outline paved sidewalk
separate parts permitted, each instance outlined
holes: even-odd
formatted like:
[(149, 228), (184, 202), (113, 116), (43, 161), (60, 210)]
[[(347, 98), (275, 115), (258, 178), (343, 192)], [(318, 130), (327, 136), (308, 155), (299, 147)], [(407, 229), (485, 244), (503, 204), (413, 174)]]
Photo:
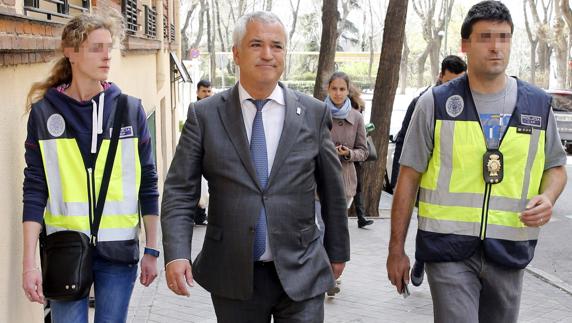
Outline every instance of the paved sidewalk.
[[(407, 300), (398, 295), (387, 279), (385, 265), (389, 235), (389, 218), (376, 219), (374, 224), (366, 229), (358, 229), (356, 220), (351, 218), (349, 223), (351, 240), (351, 260), (347, 265), (342, 277), (341, 292), (334, 298), (326, 298), (325, 307), (325, 323), (387, 322), (432, 322), (432, 304), (427, 282), (419, 287), (410, 287), (411, 295)], [(160, 275), (150, 287), (145, 288), (137, 282), (129, 310), (128, 322), (162, 322), (169, 323), (184, 322), (207, 323), (216, 321), (209, 294), (196, 283), (189, 298), (174, 295), (167, 287), (163, 269)], [(524, 277), (524, 288), (519, 322), (547, 323), (552, 322), (572, 322), (572, 296), (538, 278), (527, 271)], [(206, 228), (201, 226), (195, 228), (193, 243), (193, 258), (199, 252)], [(417, 225), (415, 219), (411, 224), (406, 247), (408, 254), (413, 255), (415, 229)]]

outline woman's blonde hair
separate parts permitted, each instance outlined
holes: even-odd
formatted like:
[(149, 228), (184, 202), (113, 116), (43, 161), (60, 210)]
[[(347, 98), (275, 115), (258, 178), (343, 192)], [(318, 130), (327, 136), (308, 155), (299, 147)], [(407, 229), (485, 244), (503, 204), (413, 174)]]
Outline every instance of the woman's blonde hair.
[[(117, 40), (122, 41), (124, 34), (124, 23), (123, 18), (117, 10), (107, 8), (105, 12), (87, 13), (82, 14), (71, 19), (64, 27), (62, 32), (60, 49), (63, 53), (63, 48), (73, 48), (78, 49), (92, 31), (103, 28), (109, 31), (114, 41)], [(26, 113), (30, 111), (32, 104), (42, 98), (48, 89), (63, 84), (67, 84), (71, 83), (72, 77), (72, 71), (70, 62), (68, 58), (64, 56), (59, 58), (55, 63), (50, 72), (48, 78), (43, 81), (33, 83), (27, 96), (26, 107), (25, 109)]]

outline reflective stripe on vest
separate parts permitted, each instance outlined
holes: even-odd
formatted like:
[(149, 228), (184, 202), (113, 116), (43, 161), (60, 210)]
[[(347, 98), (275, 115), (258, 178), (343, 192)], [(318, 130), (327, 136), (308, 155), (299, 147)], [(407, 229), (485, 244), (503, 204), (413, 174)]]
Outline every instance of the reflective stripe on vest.
[[(63, 230), (72, 230), (84, 232), (89, 235), (89, 214), (88, 177), (79, 148), (74, 138), (62, 138), (61, 139), (39, 140), (41, 153), (42, 153), (49, 194), (46, 210), (45, 219), (48, 234)], [(137, 146), (138, 138), (126, 138), (119, 141), (116, 158), (113, 167), (97, 241), (107, 241), (130, 240), (137, 238), (139, 221), (138, 208), (138, 195), (141, 173)], [(98, 195), (110, 141), (106, 139), (102, 141), (94, 173), (96, 196)]]
[(419, 218), (419, 229), (426, 231), (445, 234), (454, 234), (493, 238), (514, 241), (536, 240), (540, 229), (527, 227), (518, 219), (518, 213), (524, 209), (529, 198), (538, 194), (544, 165), (544, 131), (534, 128), (531, 134), (518, 134), (515, 127), (508, 127), (500, 148), (504, 158), (504, 181), (491, 187), (490, 199), (486, 199), (486, 185), (483, 179), (482, 171), (483, 155), (485, 151), (484, 139), (479, 121), (462, 121), (436, 120), (434, 136), (434, 151), (426, 171), (422, 177), (420, 187)]

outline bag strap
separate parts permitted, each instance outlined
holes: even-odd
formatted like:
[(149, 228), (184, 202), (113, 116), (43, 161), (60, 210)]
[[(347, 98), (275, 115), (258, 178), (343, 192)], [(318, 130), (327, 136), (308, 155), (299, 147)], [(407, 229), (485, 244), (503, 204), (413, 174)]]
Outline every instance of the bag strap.
[(91, 244), (95, 246), (97, 242), (97, 238), (102, 215), (111, 175), (117, 149), (121, 127), (121, 124), (127, 111), (127, 95), (121, 94), (119, 97), (115, 112), (110, 145), (105, 165), (99, 194), (94, 212), (94, 217), (93, 222), (91, 225)]

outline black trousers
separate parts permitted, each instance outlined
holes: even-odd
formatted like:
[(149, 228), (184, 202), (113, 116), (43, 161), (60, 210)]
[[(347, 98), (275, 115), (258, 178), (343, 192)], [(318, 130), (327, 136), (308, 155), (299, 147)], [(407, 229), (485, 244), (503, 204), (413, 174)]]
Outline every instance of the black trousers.
[(365, 216), (366, 215), (363, 197), (363, 167), (361, 162), (354, 163), (356, 171), (357, 179), (356, 193), (353, 202), (354, 206), (356, 215), (358, 219), (358, 222), (362, 223), (366, 221)]
[(287, 296), (279, 280), (273, 262), (262, 263), (256, 262), (254, 268), (254, 286), (252, 298), (245, 301), (225, 298), (211, 294), (213, 304), (217, 318), (217, 322), (222, 323), (271, 323), (271, 316), (275, 323), (322, 323), (324, 320), (324, 294), (299, 302), (294, 301)]

